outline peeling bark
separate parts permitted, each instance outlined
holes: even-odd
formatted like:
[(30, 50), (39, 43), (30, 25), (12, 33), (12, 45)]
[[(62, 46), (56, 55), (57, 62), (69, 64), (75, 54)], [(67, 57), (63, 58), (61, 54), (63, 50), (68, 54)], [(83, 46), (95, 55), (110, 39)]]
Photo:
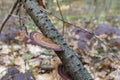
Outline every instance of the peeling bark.
[(55, 52), (61, 60), (66, 69), (72, 78), (72, 80), (93, 80), (90, 75), (85, 68), (81, 62), (75, 55), (74, 51), (70, 48), (64, 40), (62, 36), (61, 36), (57, 30), (51, 22), (49, 18), (48, 18), (46, 14), (39, 5), (36, 1), (37, 0), (22, 0), (22, 1), (27, 12), (31, 17), (36, 25), (44, 35), (53, 40), (56, 44), (60, 45), (60, 47), (61, 47), (63, 51), (55, 51)]

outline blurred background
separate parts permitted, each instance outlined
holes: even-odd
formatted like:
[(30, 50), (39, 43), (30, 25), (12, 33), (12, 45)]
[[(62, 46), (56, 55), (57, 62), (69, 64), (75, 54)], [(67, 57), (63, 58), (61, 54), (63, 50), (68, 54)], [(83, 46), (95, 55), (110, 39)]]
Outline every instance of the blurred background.
[[(67, 43), (72, 47), (76, 54), (75, 55), (81, 60), (83, 64), (90, 73), (94, 79), (95, 80), (120, 80), (120, 26), (120, 0), (43, 0), (44, 3), (46, 7), (46, 13), (47, 11), (49, 17), (54, 25), (63, 36)], [(61, 80), (63, 79), (59, 76), (53, 75), (58, 73), (58, 67), (61, 62), (54, 52), (52, 50), (48, 50), (39, 46), (28, 44), (27, 43), (28, 38), (31, 39), (28, 34), (34, 31), (39, 31), (34, 23), (22, 6), (21, 9), (18, 5), (14, 12), (6, 23), (2, 32), (0, 35), (0, 78), (4, 76), (6, 76), (5, 75), (4, 71), (8, 69), (9, 67), (15, 67), (25, 74), (26, 72), (26, 67), (28, 68), (27, 69), (31, 70), (37, 80)], [(14, 4), (15, 0), (0, 0), (0, 24), (2, 24), (3, 19), (6, 17)], [(44, 74), (41, 69), (40, 71), (41, 66), (40, 68), (41, 63), (43, 63), (48, 66), (49, 66), (53, 65), (52, 70), (46, 71), (45, 69)], [(48, 72), (54, 72), (49, 74), (48, 73)], [(60, 9), (61, 11), (63, 13), (60, 13)], [(43, 55), (42, 57), (38, 55)], [(61, 79), (56, 79), (56, 78), (60, 78)], [(64, 20), (65, 22), (61, 21)], [(43, 76), (46, 75), (47, 74), (47, 76)], [(33, 60), (35, 59), (36, 61)], [(14, 70), (13, 68), (11, 69)]]
[[(64, 14), (64, 18), (66, 19), (71, 19), (75, 20), (80, 19), (85, 17), (89, 18), (93, 17), (91, 18), (95, 17), (104, 18), (109, 15), (112, 14), (119, 16), (120, 8), (120, 1), (118, 0), (73, 0), (75, 1), (71, 0), (58, 0), (63, 14)], [(4, 17), (8, 12), (12, 6), (15, 0), (11, 0), (7, 1), (5, 0), (1, 0), (0, 3), (0, 17)], [(51, 10), (52, 11), (54, 11), (56, 15), (60, 13), (59, 12), (57, 5), (56, 0), (42, 0), (46, 2), (46, 4), (47, 8)], [(69, 15), (69, 18), (68, 17)]]

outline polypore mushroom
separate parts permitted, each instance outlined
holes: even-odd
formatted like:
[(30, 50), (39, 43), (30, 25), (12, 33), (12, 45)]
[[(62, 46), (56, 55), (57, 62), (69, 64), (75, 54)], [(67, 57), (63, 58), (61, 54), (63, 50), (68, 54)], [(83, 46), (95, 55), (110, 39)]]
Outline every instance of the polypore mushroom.
[(60, 46), (56, 44), (50, 39), (46, 37), (41, 33), (37, 32), (31, 32), (30, 35), (30, 39), (32, 40), (32, 44), (40, 46), (44, 48), (53, 50), (57, 51), (61, 51), (61, 50)]
[(63, 79), (64, 80), (71, 80), (71, 76), (67, 74), (63, 65), (64, 64), (59, 64), (58, 69), (58, 73)]

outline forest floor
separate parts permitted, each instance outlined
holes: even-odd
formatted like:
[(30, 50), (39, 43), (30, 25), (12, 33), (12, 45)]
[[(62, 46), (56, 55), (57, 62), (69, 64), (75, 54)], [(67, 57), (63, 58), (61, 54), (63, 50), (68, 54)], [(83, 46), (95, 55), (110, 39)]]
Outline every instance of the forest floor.
[[(82, 9), (83, 8), (77, 8), (84, 5), (82, 3), (81, 5), (76, 1), (75, 1), (70, 5), (62, 5), (61, 8), (63, 12), (65, 19), (70, 23), (64, 23), (65, 30), (64, 37), (64, 38), (70, 47), (72, 47), (76, 54), (75, 54), (82, 62), (85, 67), (94, 79), (95, 80), (120, 80), (120, 17), (116, 15), (111, 14), (106, 16), (106, 14), (102, 14), (98, 16), (92, 14), (93, 12), (94, 11), (89, 12), (88, 6)], [(0, 33), (0, 80), (12, 80), (10, 79), (17, 80), (31, 80), (64, 80), (64, 77), (69, 78), (64, 74), (60, 75), (57, 73), (60, 73), (59, 68), (61, 64), (61, 62), (53, 50), (49, 50), (41, 47), (37, 45), (29, 44), (26, 43), (26, 39), (23, 38), (27, 35), (29, 38), (29, 33), (34, 32), (32, 31), (37, 31), (39, 32), (32, 20), (30, 19), (28, 15), (24, 14), (22, 14), (23, 20), (21, 20), (25, 25), (26, 26), (21, 28), (23, 28), (27, 27), (28, 33), (28, 34), (25, 33), (26, 29), (20, 30), (21, 26), (19, 16), (15, 14), (14, 13), (4, 27), (4, 28), (1, 35)], [(6, 14), (7, 14), (12, 3), (11, 1), (6, 2), (6, 0), (3, 5), (1, 0), (0, 2), (1, 6), (0, 11), (0, 23), (1, 25), (5, 15)], [(49, 15), (53, 23), (62, 35), (62, 27), (63, 23), (62, 21), (58, 21), (53, 15)], [(55, 7), (55, 3), (52, 7), (51, 5), (51, 11), (54, 10), (56, 14), (54, 15), (59, 15), (59, 9)], [(95, 35), (89, 33), (95, 32)], [(93, 15), (91, 19), (91, 14)], [(23, 12), (25, 13), (24, 9)], [(80, 26), (75, 26), (78, 25)]]

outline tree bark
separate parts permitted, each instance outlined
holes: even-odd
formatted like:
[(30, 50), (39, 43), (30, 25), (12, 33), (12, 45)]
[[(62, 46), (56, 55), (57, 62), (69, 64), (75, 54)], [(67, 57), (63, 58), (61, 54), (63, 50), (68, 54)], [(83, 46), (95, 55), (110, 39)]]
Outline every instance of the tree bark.
[(75, 55), (74, 51), (70, 48), (64, 40), (62, 36), (61, 36), (57, 30), (51, 22), (49, 18), (48, 18), (46, 14), (38, 4), (36, 1), (37, 0), (22, 0), (24, 7), (29, 15), (33, 20), (36, 25), (45, 36), (53, 40), (56, 44), (60, 45), (60, 47), (61, 47), (63, 51), (55, 51), (55, 52), (61, 60), (67, 71), (70, 75), (73, 78), (70, 80), (93, 80), (90, 75), (85, 68), (81, 62)]

